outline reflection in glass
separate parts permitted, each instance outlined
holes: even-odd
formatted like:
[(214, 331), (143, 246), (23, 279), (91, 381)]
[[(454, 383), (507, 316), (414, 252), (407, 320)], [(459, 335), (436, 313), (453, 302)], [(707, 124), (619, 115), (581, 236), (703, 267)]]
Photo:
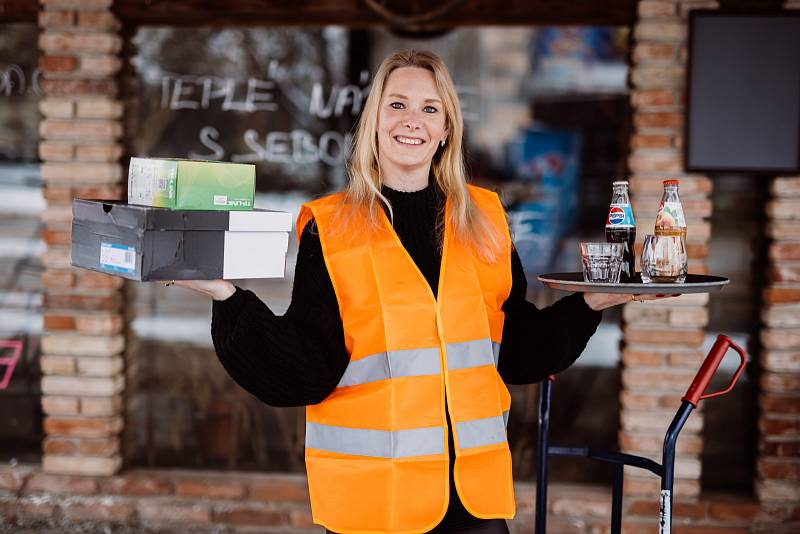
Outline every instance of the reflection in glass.
[(646, 235), (643, 246), (641, 257), (641, 274), (643, 283), (683, 283), (686, 277), (688, 265), (688, 259), (686, 250), (685, 241), (681, 235), (669, 236), (662, 236)]

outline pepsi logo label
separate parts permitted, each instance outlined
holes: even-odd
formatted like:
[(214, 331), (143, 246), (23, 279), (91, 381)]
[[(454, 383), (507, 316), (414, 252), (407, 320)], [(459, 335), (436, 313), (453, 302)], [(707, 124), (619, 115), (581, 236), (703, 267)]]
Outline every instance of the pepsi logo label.
[(620, 224), (625, 221), (625, 212), (619, 207), (614, 206), (610, 208), (608, 216), (608, 222), (613, 225)]

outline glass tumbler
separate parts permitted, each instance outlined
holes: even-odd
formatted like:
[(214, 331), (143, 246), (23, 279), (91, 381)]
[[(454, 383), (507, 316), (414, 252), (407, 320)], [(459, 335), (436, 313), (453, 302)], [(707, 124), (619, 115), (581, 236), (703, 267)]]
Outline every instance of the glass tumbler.
[(688, 266), (688, 257), (684, 238), (679, 235), (669, 236), (645, 235), (640, 260), (642, 283), (681, 283), (685, 282)]
[(624, 249), (624, 243), (590, 242), (580, 242), (584, 281), (593, 282), (619, 283)]

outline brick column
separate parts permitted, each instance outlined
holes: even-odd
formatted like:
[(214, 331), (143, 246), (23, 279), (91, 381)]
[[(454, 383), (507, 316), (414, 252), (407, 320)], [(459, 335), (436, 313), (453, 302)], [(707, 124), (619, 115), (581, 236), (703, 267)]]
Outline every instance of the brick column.
[[(800, 177), (778, 177), (770, 185), (771, 198), (767, 206), (767, 235), (770, 240), (768, 259), (767, 286), (764, 290), (763, 297), (760, 365), (762, 372), (759, 383), (759, 446), (757, 458), (757, 471), (756, 492), (763, 508), (777, 519), (785, 521), (800, 521)], [(800, 0), (790, 0), (784, 3), (785, 9), (800, 10)]]
[(42, 236), (47, 245), (43, 258), (45, 270), (42, 278), (44, 317), (41, 360), (44, 421), (43, 468), (45, 472), (93, 475), (111, 475), (119, 470), (121, 463), (119, 434), (122, 429), (123, 354), (125, 346), (123, 307), (123, 283), (121, 279), (70, 267), (71, 200), (76, 197), (114, 199), (122, 197), (122, 168), (118, 161), (121, 156), (122, 106), (118, 100), (116, 75), (121, 66), (119, 23), (110, 11), (112, 0), (41, 0), (39, 13), (42, 89), (39, 155), (42, 161), (41, 172), (47, 207), (42, 216), (43, 224)]
[[(634, 212), (637, 223), (637, 256), (644, 235), (653, 232), (664, 179), (680, 179), (680, 198), (688, 221), (689, 273), (706, 273), (711, 207), (709, 196), (712, 186), (709, 177), (685, 174), (682, 149), (685, 114), (684, 92), (686, 76), (688, 12), (696, 8), (717, 8), (716, 1), (644, 0), (638, 3), (638, 20), (634, 27), (633, 65), (630, 77), (632, 89), (633, 132), (630, 142), (629, 170)], [(627, 304), (624, 310), (624, 337), (620, 445), (624, 451), (651, 457), (660, 462), (664, 436), (684, 393), (704, 356), (700, 349), (708, 319), (708, 294), (695, 294), (657, 302)], [(699, 496), (700, 486), (703, 415), (699, 412), (692, 415), (680, 435), (675, 470), (675, 492), (682, 498)], [(659, 492), (660, 480), (640, 469), (627, 469), (625, 479), (626, 494), (642, 494), (654, 499)]]
[(757, 494), (762, 503), (781, 508), (781, 504), (793, 504), (794, 509), (786, 511), (788, 516), (797, 518), (800, 511), (800, 177), (783, 177), (775, 179), (771, 185), (772, 197), (767, 206), (767, 234), (771, 241), (769, 248), (768, 283), (763, 295), (761, 342), (763, 349), (760, 359), (761, 369), (759, 403), (759, 438)]

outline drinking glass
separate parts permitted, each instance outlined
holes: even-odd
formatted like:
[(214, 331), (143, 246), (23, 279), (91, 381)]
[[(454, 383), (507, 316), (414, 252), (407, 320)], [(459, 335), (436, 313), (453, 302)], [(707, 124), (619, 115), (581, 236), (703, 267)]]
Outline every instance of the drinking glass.
[(645, 235), (640, 260), (642, 283), (684, 283), (688, 268), (688, 258), (684, 238), (679, 235), (669, 236)]
[(624, 243), (590, 242), (580, 242), (584, 281), (595, 282), (618, 283), (620, 279), (620, 275), (624, 248)]

